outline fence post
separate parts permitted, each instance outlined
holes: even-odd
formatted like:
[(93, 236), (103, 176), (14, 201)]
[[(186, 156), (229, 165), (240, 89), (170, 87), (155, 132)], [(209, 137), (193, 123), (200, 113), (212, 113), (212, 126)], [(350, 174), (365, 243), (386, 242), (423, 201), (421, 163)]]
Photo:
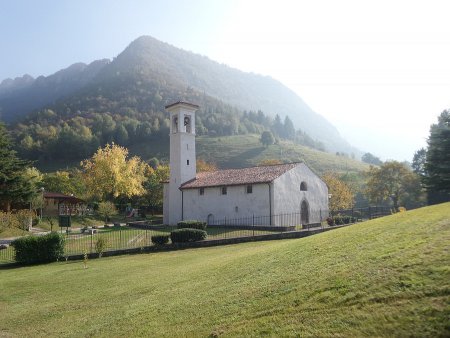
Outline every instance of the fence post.
[(93, 231), (91, 231), (91, 245), (90, 252), (93, 253)]
[(253, 232), (253, 238), (255, 235), (255, 231), (254, 226), (255, 228), (254, 217), (254, 213), (252, 216), (252, 222), (253, 230), (252, 228)]

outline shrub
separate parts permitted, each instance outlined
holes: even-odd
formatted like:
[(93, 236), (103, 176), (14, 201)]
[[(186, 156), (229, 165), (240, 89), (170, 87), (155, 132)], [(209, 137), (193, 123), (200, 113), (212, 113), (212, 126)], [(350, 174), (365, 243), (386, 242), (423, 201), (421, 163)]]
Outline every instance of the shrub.
[(179, 229), (173, 230), (170, 234), (170, 236), (172, 243), (176, 243), (193, 242), (202, 240), (206, 239), (207, 235), (206, 231), (197, 229), (187, 228), (183, 228), (185, 229)]
[(177, 228), (180, 229), (193, 229), (206, 230), (207, 225), (206, 222), (199, 221), (195, 220), (187, 220), (185, 221), (181, 221), (177, 223)]
[(99, 256), (100, 258), (107, 247), (108, 243), (108, 242), (105, 236), (99, 236), (98, 237), (95, 243), (95, 249)]
[(343, 225), (344, 223), (343, 217), (341, 216), (335, 216), (334, 219), (334, 223), (337, 225)]
[(154, 245), (164, 245), (168, 243), (169, 241), (170, 235), (168, 234), (165, 234), (161, 235), (157, 235), (151, 236), (151, 240)]
[(334, 226), (335, 225), (333, 217), (328, 217), (326, 220), (328, 225), (330, 226)]
[(15, 260), (19, 263), (26, 264), (43, 263), (57, 261), (64, 253), (64, 246), (65, 242), (63, 236), (55, 232), (42, 236), (30, 236), (18, 238), (11, 243), (15, 250)]

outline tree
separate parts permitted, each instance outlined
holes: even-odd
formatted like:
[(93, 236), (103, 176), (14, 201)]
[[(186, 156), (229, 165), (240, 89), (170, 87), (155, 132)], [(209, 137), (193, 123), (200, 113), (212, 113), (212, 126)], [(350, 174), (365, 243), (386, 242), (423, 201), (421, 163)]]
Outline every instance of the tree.
[(397, 211), (400, 203), (408, 207), (416, 207), (420, 205), (423, 198), (423, 194), (419, 176), (413, 172), (403, 164), (396, 161), (387, 161), (378, 168), (376, 167), (371, 167), (367, 174), (367, 178), (366, 194), (371, 202), (378, 203), (391, 200), (395, 209)]
[(283, 137), (284, 139), (284, 126), (281, 120), (281, 117), (277, 114), (273, 122), (272, 129), (273, 133), (278, 137)]
[(25, 176), (25, 171), (29, 164), (29, 163), (18, 158), (12, 147), (9, 136), (4, 125), (0, 122), (0, 208), (9, 211), (13, 202), (28, 202), (36, 193), (33, 184)]
[(217, 166), (213, 163), (209, 163), (201, 159), (198, 159), (196, 162), (196, 166), (197, 172), (209, 172), (216, 171), (218, 170)]
[(331, 196), (329, 203), (329, 210), (335, 212), (339, 210), (351, 208), (354, 202), (354, 198), (353, 193), (350, 187), (339, 178), (337, 174), (331, 172), (327, 172), (322, 176), (322, 180), (326, 183), (328, 187), (328, 191)]
[(365, 153), (361, 158), (363, 162), (370, 164), (376, 165), (378, 166), (382, 164), (383, 162), (377, 157), (370, 153)]
[(260, 141), (265, 147), (269, 147), (267, 146), (274, 144), (275, 140), (273, 134), (269, 131), (263, 131), (261, 135)]
[(105, 219), (105, 223), (108, 222), (110, 217), (117, 214), (118, 213), (114, 203), (113, 203), (109, 201), (104, 201), (106, 202), (100, 202), (98, 206), (98, 210), (97, 211), (99, 215), (104, 217)]
[(99, 148), (92, 158), (81, 162), (84, 174), (83, 176), (88, 190), (91, 196), (104, 200), (115, 198), (122, 196), (129, 197), (143, 195), (145, 191), (143, 184), (146, 180), (145, 173), (149, 166), (143, 162), (137, 156), (127, 159), (128, 153), (128, 149), (114, 144), (108, 144), (103, 148)]
[(146, 172), (146, 180), (144, 184), (145, 192), (141, 199), (141, 202), (149, 205), (152, 210), (161, 210), (163, 205), (163, 183), (169, 180), (170, 171), (169, 166), (160, 165), (154, 170), (150, 166)]
[(423, 147), (421, 149), (415, 152), (412, 163), (412, 167), (413, 171), (421, 177), (424, 177), (426, 172), (425, 170), (426, 156), (426, 151)]
[(74, 195), (80, 198), (84, 198), (86, 194), (86, 187), (84, 183), (84, 179), (81, 172), (77, 169), (73, 169), (69, 171), (57, 171), (53, 173), (47, 173), (43, 175), (42, 184), (46, 191), (57, 192), (69, 195), (73, 194)]
[(430, 135), (428, 139), (428, 149), (424, 166), (425, 170), (425, 176), (424, 180), (428, 195), (429, 203), (438, 203), (450, 200), (450, 110), (444, 110), (438, 118), (438, 123), (431, 126), (430, 131)]
[(284, 122), (284, 133), (283, 137), (290, 140), (294, 140), (294, 139), (296, 135), (296, 131), (293, 123), (291, 119), (287, 116), (286, 115)]

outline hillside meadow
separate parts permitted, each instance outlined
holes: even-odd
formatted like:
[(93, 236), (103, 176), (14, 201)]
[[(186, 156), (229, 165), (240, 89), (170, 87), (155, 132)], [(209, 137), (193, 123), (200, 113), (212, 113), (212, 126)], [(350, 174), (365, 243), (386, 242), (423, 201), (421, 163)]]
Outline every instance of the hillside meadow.
[(80, 261), (0, 270), (0, 337), (63, 336), (127, 337), (134, 336), (196, 337), (219, 336), (255, 336), (350, 337), (354, 336), (401, 337), (441, 337), (450, 336), (450, 256), (450, 202), (381, 218), (302, 239), (259, 242), (228, 246), (96, 259), (88, 261), (86, 270)]
[[(368, 170), (369, 166), (368, 164), (349, 158), (317, 150), (288, 141), (280, 140), (278, 144), (271, 145), (266, 148), (260, 142), (260, 135), (250, 134), (245, 135), (224, 136), (218, 137), (200, 136), (196, 138), (196, 143), (197, 157), (209, 162), (217, 164), (219, 168), (223, 169), (230, 168), (238, 168), (255, 166), (265, 160), (270, 160), (275, 159), (285, 163), (296, 162), (304, 162), (312, 169), (320, 174), (328, 171), (332, 171), (342, 173), (360, 173)], [(155, 157), (162, 158), (168, 161), (169, 144), (164, 145), (160, 143), (151, 143), (130, 147), (130, 153), (135, 154), (146, 160)]]

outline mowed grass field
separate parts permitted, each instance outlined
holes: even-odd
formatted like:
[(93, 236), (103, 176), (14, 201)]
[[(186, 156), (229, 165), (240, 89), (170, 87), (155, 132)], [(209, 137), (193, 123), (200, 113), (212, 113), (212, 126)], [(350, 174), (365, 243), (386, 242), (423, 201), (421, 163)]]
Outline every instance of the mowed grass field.
[(388, 337), (450, 337), (450, 202), (362, 223), (301, 239), (259, 242), (218, 247), (96, 259), (89, 261), (87, 270), (80, 261), (0, 270), (0, 337), (72, 336), (117, 337), (145, 336), (188, 337), (229, 336), (261, 336), (344, 337), (365, 336)]

